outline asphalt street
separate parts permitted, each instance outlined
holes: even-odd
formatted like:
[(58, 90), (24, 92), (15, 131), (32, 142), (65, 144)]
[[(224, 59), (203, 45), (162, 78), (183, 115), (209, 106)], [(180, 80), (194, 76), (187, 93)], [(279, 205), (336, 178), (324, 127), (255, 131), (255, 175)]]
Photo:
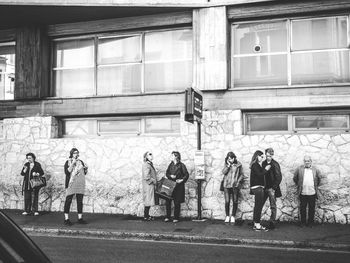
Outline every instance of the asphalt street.
[(118, 262), (141, 262), (145, 263), (170, 262), (170, 263), (177, 262), (185, 263), (190, 262), (196, 263), (203, 262), (218, 262), (222, 263), (229, 262), (247, 262), (252, 263), (257, 262), (261, 263), (266, 262), (286, 263), (288, 262), (292, 263), (299, 262), (316, 263), (329, 262), (334, 263), (349, 262), (350, 252), (326, 251), (306, 249), (246, 247), (240, 246), (213, 244), (204, 244), (152, 241), (120, 240), (77, 237), (51, 236), (45, 236), (35, 235), (31, 237), (49, 257), (55, 263), (68, 263), (72, 262), (77, 263), (82, 262), (87, 263)]

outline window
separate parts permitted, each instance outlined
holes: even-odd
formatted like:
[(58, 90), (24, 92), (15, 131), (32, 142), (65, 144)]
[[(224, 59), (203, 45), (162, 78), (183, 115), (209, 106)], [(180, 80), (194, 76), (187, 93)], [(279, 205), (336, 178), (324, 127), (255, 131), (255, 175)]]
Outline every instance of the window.
[(53, 80), (55, 87), (55, 97), (73, 97), (103, 95), (112, 95), (146, 93), (153, 92), (168, 92), (184, 90), (192, 85), (192, 29), (176, 29), (175, 30), (142, 32), (133, 34), (123, 35), (95, 36), (78, 39), (64, 40), (54, 40), (54, 49)]
[(180, 132), (180, 119), (178, 115), (174, 116), (164, 115), (166, 116), (138, 117), (131, 117), (99, 118), (94, 118), (78, 119), (74, 118), (61, 120), (62, 126), (62, 135), (65, 137), (92, 136), (101, 135), (112, 135), (125, 134), (129, 135), (152, 134), (176, 134)]
[(290, 113), (286, 112), (277, 113), (271, 112), (265, 112), (263, 113), (245, 113), (245, 130), (247, 134), (285, 133), (306, 132), (324, 132), (328, 131), (341, 132), (348, 132), (350, 128), (349, 124), (350, 122), (350, 113), (346, 114), (334, 112), (306, 112), (300, 113), (294, 112)]
[(0, 43), (0, 100), (13, 100), (14, 98), (14, 94), (15, 72), (15, 42), (9, 42), (5, 43)]
[(232, 64), (233, 68), (232, 81), (234, 87), (267, 86), (284, 86), (318, 84), (327, 84), (350, 83), (349, 53), (350, 49), (348, 45), (349, 41), (348, 24), (348, 16), (338, 16), (336, 17), (330, 17), (299, 19), (290, 19), (268, 22), (235, 24), (232, 26), (233, 44), (233, 59)]

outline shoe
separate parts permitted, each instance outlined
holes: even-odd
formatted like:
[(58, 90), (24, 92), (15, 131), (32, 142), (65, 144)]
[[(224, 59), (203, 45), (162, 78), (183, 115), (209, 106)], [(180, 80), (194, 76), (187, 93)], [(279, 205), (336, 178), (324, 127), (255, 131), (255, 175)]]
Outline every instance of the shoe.
[(230, 221), (230, 223), (234, 224), (235, 222), (235, 217), (231, 216)]
[(176, 223), (180, 221), (178, 219), (175, 219), (174, 218), (173, 223)]
[(230, 217), (228, 216), (227, 215), (224, 222), (227, 223), (231, 222), (230, 221)]
[(25, 211), (26, 212), (24, 212), (21, 214), (25, 216), (29, 214)]
[(78, 219), (78, 222), (77, 220), (78, 224), (88, 224), (83, 218), (79, 218), (81, 219)]
[(34, 216), (39, 216), (39, 212), (34, 212)]
[(66, 220), (64, 220), (64, 225), (69, 226), (73, 225), (73, 223), (68, 219)]
[(263, 226), (259, 225), (261, 226), (258, 226), (254, 225), (253, 230), (256, 231), (261, 231), (266, 232), (269, 230)]
[(169, 218), (165, 218), (164, 221), (165, 222), (170, 222), (170, 219)]

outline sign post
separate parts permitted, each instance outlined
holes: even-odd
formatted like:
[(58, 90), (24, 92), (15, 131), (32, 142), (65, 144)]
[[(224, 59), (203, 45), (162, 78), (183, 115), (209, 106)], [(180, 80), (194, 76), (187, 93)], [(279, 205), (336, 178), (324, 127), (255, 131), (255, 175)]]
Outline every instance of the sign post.
[(188, 88), (185, 93), (185, 121), (192, 123), (197, 122), (197, 150), (195, 156), (195, 178), (197, 181), (197, 187), (198, 197), (197, 208), (198, 214), (197, 219), (202, 221), (201, 214), (201, 195), (202, 197), (201, 189), (201, 185), (203, 180), (205, 180), (205, 172), (204, 153), (201, 149), (201, 123), (203, 107), (203, 97), (202, 93), (198, 91), (193, 88)]

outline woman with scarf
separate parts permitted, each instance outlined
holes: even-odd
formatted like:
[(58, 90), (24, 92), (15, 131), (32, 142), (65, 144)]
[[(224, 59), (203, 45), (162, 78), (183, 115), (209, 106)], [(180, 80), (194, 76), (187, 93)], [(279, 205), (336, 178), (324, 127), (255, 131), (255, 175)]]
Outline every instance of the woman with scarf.
[(142, 174), (143, 200), (144, 204), (144, 221), (149, 221), (155, 219), (149, 215), (150, 207), (155, 205), (155, 189), (157, 181), (156, 171), (154, 167), (152, 162), (153, 158), (153, 154), (152, 153), (147, 151), (144, 155), (143, 157)]
[(88, 167), (84, 163), (83, 161), (79, 159), (79, 152), (77, 148), (71, 148), (69, 159), (65, 163), (64, 167), (64, 171), (66, 176), (65, 182), (66, 194), (66, 198), (64, 208), (64, 215), (65, 217), (64, 224), (68, 226), (72, 225), (72, 223), (69, 219), (69, 212), (72, 200), (74, 195), (76, 195), (77, 206), (78, 214), (78, 224), (86, 224), (87, 222), (83, 219), (82, 215), (83, 207), (83, 198), (85, 191), (85, 176), (87, 172)]

